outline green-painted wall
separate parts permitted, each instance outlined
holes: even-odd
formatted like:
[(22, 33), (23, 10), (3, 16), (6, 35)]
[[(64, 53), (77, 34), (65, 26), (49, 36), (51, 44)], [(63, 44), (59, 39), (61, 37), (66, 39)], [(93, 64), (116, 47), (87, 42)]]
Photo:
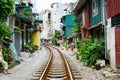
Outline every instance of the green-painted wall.
[(75, 18), (75, 15), (71, 14), (72, 15), (66, 15), (65, 24), (65, 26), (69, 27), (73, 27), (75, 23), (74, 23), (73, 19)]
[(73, 27), (66, 27), (66, 30), (63, 35), (64, 37), (68, 36), (73, 33)]
[(75, 24), (73, 19), (75, 18), (75, 15), (71, 14), (70, 15), (66, 15), (65, 17), (65, 21), (64, 24), (66, 28), (63, 35), (65, 37), (73, 33), (73, 28)]
[(98, 14), (95, 16), (92, 15), (92, 0), (90, 0), (90, 24), (91, 26), (96, 24), (102, 21), (102, 0), (97, 0), (98, 2)]

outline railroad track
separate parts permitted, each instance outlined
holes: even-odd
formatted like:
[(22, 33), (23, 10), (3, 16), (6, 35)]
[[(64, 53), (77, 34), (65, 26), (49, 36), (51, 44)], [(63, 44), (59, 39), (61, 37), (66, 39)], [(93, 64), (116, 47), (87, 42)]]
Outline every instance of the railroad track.
[(74, 66), (73, 68), (74, 65), (70, 63), (68, 63), (68, 62), (64, 55), (56, 48), (46, 46), (49, 50), (50, 53), (49, 58), (50, 59), (46, 60), (40, 69), (37, 71), (35, 73), (31, 79), (32, 80), (79, 80), (81, 79), (81, 75), (77, 70), (77, 68), (76, 70)]

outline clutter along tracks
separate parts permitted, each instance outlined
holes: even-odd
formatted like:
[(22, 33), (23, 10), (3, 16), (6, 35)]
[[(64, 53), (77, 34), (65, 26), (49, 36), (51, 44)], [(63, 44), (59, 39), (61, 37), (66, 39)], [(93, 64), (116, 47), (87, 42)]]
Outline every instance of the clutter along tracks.
[(48, 46), (46, 46), (50, 53), (48, 61), (45, 61), (44, 63), (31, 79), (32, 80), (49, 80), (51, 79), (60, 80), (58, 79), (63, 80), (79, 80), (81, 79), (81, 75), (74, 66), (74, 65), (71, 64), (73, 63), (69, 63), (69, 62), (66, 58), (61, 52), (60, 50), (54, 47)]

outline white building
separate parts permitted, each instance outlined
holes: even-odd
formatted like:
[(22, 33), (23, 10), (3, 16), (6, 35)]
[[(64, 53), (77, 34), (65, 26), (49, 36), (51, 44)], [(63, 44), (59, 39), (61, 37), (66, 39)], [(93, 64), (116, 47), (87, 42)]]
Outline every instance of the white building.
[(68, 4), (68, 7), (66, 11), (67, 11), (67, 15), (72, 13), (73, 10), (75, 5), (77, 4), (71, 2), (71, 3)]
[(66, 8), (67, 10), (68, 6), (67, 4), (56, 3), (52, 3), (54, 4), (51, 4), (51, 25), (54, 29), (55, 30), (61, 30), (62, 25), (61, 22), (61, 18), (62, 16), (67, 14)]
[(59, 30), (60, 31), (62, 29), (63, 25), (61, 22), (62, 15), (63, 16), (71, 13), (73, 9), (73, 5), (71, 2), (68, 6), (68, 4), (54, 3), (52, 3), (51, 6), (51, 10), (45, 10), (43, 14), (43, 21), (44, 29), (43, 29), (41, 34), (41, 38), (46, 39), (51, 39), (53, 37), (54, 31), (55, 30)]
[(47, 9), (46, 9), (42, 15), (43, 15), (43, 21), (44, 29), (43, 29), (41, 34), (41, 38), (46, 39), (51, 39), (53, 35), (53, 29), (51, 25), (51, 11)]

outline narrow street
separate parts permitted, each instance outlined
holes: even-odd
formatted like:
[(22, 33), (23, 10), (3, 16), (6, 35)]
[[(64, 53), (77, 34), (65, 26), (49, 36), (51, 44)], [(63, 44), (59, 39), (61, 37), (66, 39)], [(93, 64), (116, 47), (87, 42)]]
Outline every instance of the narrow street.
[[(35, 73), (37, 71), (38, 71), (42, 63), (43, 65), (44, 61), (46, 61), (48, 55), (48, 51), (45, 47), (41, 47), (43, 48), (34, 53), (31, 57), (25, 58), (27, 56), (23, 56), (22, 59), (23, 59), (19, 65), (12, 67), (14, 68), (12, 68), (8, 70), (12, 73), (11, 74), (5, 75), (2, 73), (0, 73), (0, 80), (31, 80), (31, 79)], [(71, 61), (68, 61), (73, 63), (73, 66), (77, 67), (75, 68), (78, 69), (81, 74), (81, 78), (83, 78), (80, 80), (89, 80), (87, 79), (92, 80), (120, 80), (116, 78), (117, 79), (113, 78), (107, 79), (106, 78), (102, 76), (101, 72), (105, 71), (103, 70), (105, 69), (97, 70), (84, 66), (82, 63), (81, 64), (79, 60), (76, 60), (76, 58), (74, 54), (74, 52), (61, 49), (62, 48), (59, 48), (62, 53), (64, 53), (64, 54), (67, 58), (68, 59)]]

